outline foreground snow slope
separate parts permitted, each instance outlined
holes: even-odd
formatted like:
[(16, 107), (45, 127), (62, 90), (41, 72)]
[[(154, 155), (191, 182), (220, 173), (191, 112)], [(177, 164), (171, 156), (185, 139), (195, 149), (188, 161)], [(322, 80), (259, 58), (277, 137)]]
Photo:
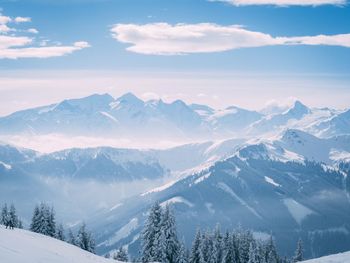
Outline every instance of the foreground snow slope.
[(350, 261), (350, 250), (349, 252), (341, 253), (327, 256), (319, 258), (303, 261), (303, 263), (349, 263)]
[(38, 263), (42, 262), (51, 263), (97, 263), (118, 262), (101, 257), (88, 252), (62, 241), (39, 234), (24, 230), (17, 229), (11, 230), (5, 229), (4, 226), (0, 225), (0, 262), (13, 263)]

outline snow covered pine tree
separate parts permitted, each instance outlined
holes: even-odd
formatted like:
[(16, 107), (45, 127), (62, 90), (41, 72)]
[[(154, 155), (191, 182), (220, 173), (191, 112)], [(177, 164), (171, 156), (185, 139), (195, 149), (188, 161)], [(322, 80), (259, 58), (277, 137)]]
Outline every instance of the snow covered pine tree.
[(303, 248), (302, 241), (303, 240), (299, 239), (297, 244), (297, 248), (295, 252), (295, 254), (293, 258), (293, 262), (298, 262), (303, 261)]
[(6, 225), (4, 226), (7, 228), (13, 229), (16, 228), (22, 228), (22, 223), (18, 216), (17, 215), (15, 207), (12, 203), (9, 210), (8, 207), (6, 203), (5, 204), (2, 209), (0, 220), (0, 224)]
[(93, 238), (91, 233), (86, 230), (86, 226), (85, 223), (83, 223), (80, 228), (77, 235), (76, 240), (76, 245), (82, 249), (83, 249), (92, 253), (95, 253), (95, 242)]
[(53, 237), (55, 237), (56, 232), (55, 213), (53, 207), (50, 208), (47, 204), (43, 203), (40, 203), (42, 204), (36, 206), (33, 213), (32, 220), (30, 227), (30, 230), (34, 232)]
[(114, 253), (113, 259), (123, 262), (128, 262), (129, 260), (128, 254), (125, 248), (121, 247), (120, 247), (115, 254)]

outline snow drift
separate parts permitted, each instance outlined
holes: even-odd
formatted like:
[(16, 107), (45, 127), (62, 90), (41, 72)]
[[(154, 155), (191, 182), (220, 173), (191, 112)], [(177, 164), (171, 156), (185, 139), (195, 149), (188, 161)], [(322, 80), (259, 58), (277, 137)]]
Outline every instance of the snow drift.
[(341, 253), (327, 256), (319, 258), (303, 261), (305, 263), (349, 263), (350, 261), (350, 250), (349, 252)]
[(59, 263), (98, 263), (119, 262), (114, 260), (101, 257), (88, 252), (65, 242), (39, 234), (24, 230), (18, 229), (11, 230), (7, 229), (3, 226), (0, 226), (0, 261), (8, 263), (36, 263), (40, 262)]

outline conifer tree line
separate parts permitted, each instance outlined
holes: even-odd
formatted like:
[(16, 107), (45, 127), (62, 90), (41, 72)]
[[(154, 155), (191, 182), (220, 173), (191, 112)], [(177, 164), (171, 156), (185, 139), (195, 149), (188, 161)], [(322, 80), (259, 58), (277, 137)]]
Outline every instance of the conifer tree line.
[[(175, 216), (173, 211), (169, 205), (162, 207), (157, 201), (149, 211), (148, 217), (141, 235), (141, 244), (140, 257), (136, 262), (148, 263), (148, 262), (171, 263), (289, 263), (303, 261), (303, 248), (301, 239), (298, 241), (295, 256), (291, 259), (281, 258), (278, 253), (272, 236), (266, 241), (255, 239), (251, 231), (240, 228), (233, 231), (229, 231), (221, 232), (219, 224), (214, 230), (209, 230), (203, 231), (198, 229), (195, 236), (190, 250), (187, 249), (183, 241), (179, 240), (177, 232)], [(29, 230), (34, 232), (53, 237), (79, 247), (90, 252), (95, 253), (95, 242), (93, 236), (87, 229), (85, 223), (81, 225), (76, 234), (69, 228), (67, 236), (63, 225), (56, 223), (54, 207), (41, 203), (35, 206)], [(9, 206), (6, 203), (2, 208), (1, 212), (0, 223), (11, 229), (16, 228), (22, 228), (22, 223), (17, 214), (14, 205)], [(124, 262), (128, 262), (129, 258), (126, 248), (120, 247), (112, 257), (113, 259)], [(108, 253), (105, 257), (111, 257)]]
[(149, 262), (176, 263), (281, 263), (298, 262), (303, 260), (303, 251), (301, 239), (298, 243), (295, 255), (292, 259), (282, 258), (278, 253), (272, 236), (266, 241), (262, 241), (255, 238), (250, 230), (246, 230), (239, 228), (233, 231), (225, 231), (223, 234), (218, 226), (213, 230), (202, 231), (197, 229), (190, 251), (186, 249), (184, 243), (179, 241), (177, 234), (175, 218), (173, 211), (168, 205), (164, 208), (157, 202), (151, 208), (141, 236), (141, 257), (139, 261), (144, 263)]
[[(58, 239), (72, 244), (90, 252), (95, 253), (95, 243), (94, 239), (92, 235), (87, 229), (85, 223), (82, 224), (75, 235), (70, 228), (66, 238), (65, 230), (62, 224), (57, 225), (56, 221), (54, 208), (45, 203), (41, 203), (35, 206), (31, 222), (29, 228), (30, 231), (38, 233)], [(1, 213), (0, 223), (11, 229), (16, 228), (23, 228), (22, 222), (17, 215), (14, 205), (11, 205), (9, 209), (6, 203), (2, 208)]]
[(66, 238), (65, 231), (62, 224), (56, 225), (55, 214), (54, 208), (44, 203), (41, 203), (34, 208), (32, 220), (30, 227), (31, 231), (52, 237), (56, 238), (63, 241), (66, 241), (85, 250), (90, 252), (95, 253), (95, 242), (93, 237), (91, 233), (87, 231), (85, 223), (81, 225), (77, 233), (78, 234), (74, 234), (71, 229), (69, 229), (68, 238)]
[(7, 228), (13, 229), (16, 228), (23, 228), (22, 222), (18, 216), (14, 205), (12, 203), (8, 209), (8, 207), (7, 203), (5, 203), (2, 208), (1, 211), (0, 224), (4, 225)]

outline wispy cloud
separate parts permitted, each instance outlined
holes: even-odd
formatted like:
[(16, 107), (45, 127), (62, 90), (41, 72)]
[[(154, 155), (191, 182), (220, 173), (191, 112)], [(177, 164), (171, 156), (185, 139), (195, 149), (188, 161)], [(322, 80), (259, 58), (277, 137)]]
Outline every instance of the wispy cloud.
[[(30, 28), (26, 30), (16, 30), (16, 28), (11, 27), (7, 26), (11, 23), (20, 23), (31, 22), (31, 18), (27, 17), (17, 17), (13, 18), (6, 16), (0, 14), (0, 59), (36, 58), (45, 58), (62, 56), (73, 52), (79, 50), (89, 47), (88, 43), (84, 41), (80, 41), (76, 42), (71, 45), (57, 45), (35, 46), (36, 42), (36, 39), (31, 37), (18, 35), (19, 32), (26, 33), (37, 34), (40, 32), (34, 28)], [(14, 32), (15, 33), (7, 34), (10, 32)]]
[(177, 55), (195, 53), (202, 53), (219, 52), (242, 48), (247, 48), (280, 45), (329, 45), (346, 47), (350, 47), (350, 34), (328, 35), (305, 36), (295, 37), (274, 37), (266, 33), (251, 31), (236, 25), (223, 26), (210, 23), (188, 24), (179, 24), (171, 25), (167, 23), (152, 23), (143, 25), (133, 24), (117, 24), (112, 27), (111, 31), (113, 38), (120, 42), (124, 43), (131, 44), (126, 50), (142, 54), (159, 55)]
[[(69, 46), (57, 46), (37, 47), (15, 48), (0, 49), (0, 58), (16, 59), (21, 58), (42, 58), (57, 57), (72, 53), (75, 51), (77, 51), (90, 46), (87, 42), (76, 42)], [(0, 46), (1, 44), (1, 38), (0, 40)]]
[(27, 31), (27, 32), (35, 34), (38, 34), (39, 32), (37, 29), (33, 28), (29, 28)]
[(18, 17), (14, 18), (14, 21), (18, 23), (29, 22), (31, 22), (31, 18), (29, 17)]
[(259, 5), (266, 5), (285, 6), (310, 6), (331, 5), (337, 5), (341, 6), (346, 5), (347, 1), (345, 0), (210, 0), (208, 1), (215, 2), (224, 2), (237, 6)]

